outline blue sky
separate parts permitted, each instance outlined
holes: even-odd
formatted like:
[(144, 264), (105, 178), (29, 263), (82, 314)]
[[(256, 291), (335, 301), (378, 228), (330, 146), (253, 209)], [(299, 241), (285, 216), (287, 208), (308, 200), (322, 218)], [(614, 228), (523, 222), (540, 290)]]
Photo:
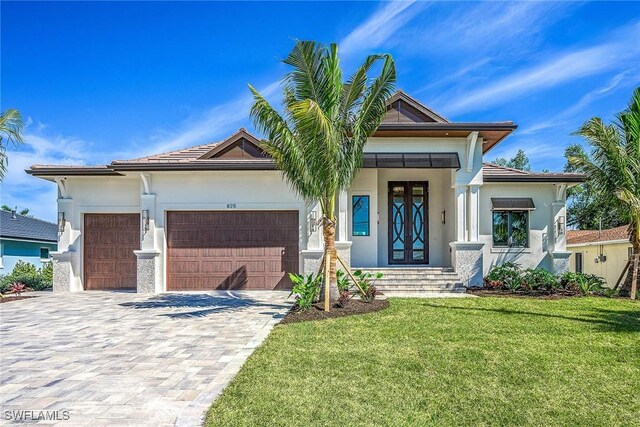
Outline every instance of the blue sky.
[(398, 69), (398, 86), (452, 121), (515, 121), (520, 129), (487, 155), (488, 159), (513, 156), (520, 147), (529, 155), (534, 169), (562, 169), (564, 146), (580, 140), (571, 135), (587, 117), (598, 116), (608, 120), (626, 106), (633, 88), (640, 84), (640, 2), (513, 2), (509, 3), (439, 2), (273, 2), (178, 2), (127, 2), (40, 2), (1, 2), (1, 55), (0, 108), (20, 108), (27, 122), (25, 146), (10, 152), (9, 174), (1, 186), (2, 203), (30, 208), (35, 215), (52, 220), (56, 217), (55, 185), (28, 176), (22, 171), (32, 164), (99, 164), (219, 140), (241, 127), (253, 128), (248, 117), (250, 99), (246, 84), (251, 83), (277, 102), (279, 94), (277, 82), (287, 69), (278, 61), (289, 53), (295, 38), (339, 43), (343, 66), (350, 71), (371, 52), (392, 52)]

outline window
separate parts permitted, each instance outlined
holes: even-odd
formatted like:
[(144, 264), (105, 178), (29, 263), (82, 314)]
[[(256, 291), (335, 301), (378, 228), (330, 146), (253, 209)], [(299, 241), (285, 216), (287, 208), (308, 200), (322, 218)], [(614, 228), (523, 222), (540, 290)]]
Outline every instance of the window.
[(40, 250), (40, 256), (41, 260), (49, 260), (50, 256), (49, 255), (49, 248), (43, 247), (41, 247)]
[(370, 234), (369, 196), (354, 196), (352, 198), (352, 236), (369, 236)]
[(575, 252), (575, 271), (580, 273), (583, 272), (583, 255), (581, 252), (577, 252), (576, 254)]
[(529, 246), (528, 211), (493, 211), (493, 243), (494, 247), (508, 247), (525, 248)]

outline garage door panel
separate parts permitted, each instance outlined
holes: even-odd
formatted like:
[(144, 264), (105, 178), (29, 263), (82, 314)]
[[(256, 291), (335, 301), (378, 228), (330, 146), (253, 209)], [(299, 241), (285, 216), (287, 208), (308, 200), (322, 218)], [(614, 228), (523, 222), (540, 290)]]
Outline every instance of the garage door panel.
[[(298, 271), (298, 211), (255, 211), (217, 212), (205, 211), (203, 212), (167, 212), (167, 236), (168, 248), (167, 289), (172, 290), (241, 289), (290, 289), (292, 285), (286, 273)], [(193, 265), (187, 268), (177, 260), (198, 264), (198, 269)]]
[(205, 273), (216, 273), (222, 271), (232, 271), (235, 263), (231, 261), (202, 261), (200, 264), (202, 268), (201, 268), (200, 272)]
[(136, 214), (84, 214), (83, 249), (84, 286), (86, 290), (103, 289), (136, 289), (137, 261), (134, 251), (140, 247), (140, 216)]

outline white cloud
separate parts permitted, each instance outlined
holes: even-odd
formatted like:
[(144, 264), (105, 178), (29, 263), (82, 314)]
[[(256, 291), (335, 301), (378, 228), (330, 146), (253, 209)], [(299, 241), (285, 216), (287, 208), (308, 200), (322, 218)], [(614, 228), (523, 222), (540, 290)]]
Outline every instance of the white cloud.
[(468, 93), (457, 101), (450, 103), (446, 109), (450, 114), (483, 109), (489, 106), (505, 102), (532, 92), (551, 88), (570, 81), (599, 74), (625, 65), (632, 61), (637, 61), (640, 50), (640, 46), (637, 42), (640, 38), (640, 25), (636, 24), (619, 32), (615, 40), (606, 42), (587, 48), (565, 53), (526, 69), (515, 72), (484, 87)]
[[(30, 125), (24, 137), (25, 144), (17, 148), (11, 147), (7, 150), (8, 160), (7, 174), (0, 186), (0, 194), (1, 204), (23, 208), (30, 208), (30, 213), (40, 218), (53, 221), (56, 217), (57, 207), (55, 203), (57, 190), (55, 184), (29, 176), (24, 171), (34, 164), (68, 164), (81, 165), (89, 163), (94, 159), (90, 144), (80, 139), (59, 136), (49, 137), (39, 133), (42, 128), (39, 124), (35, 133), (30, 133)], [(31, 125), (32, 121), (28, 120), (25, 122)]]
[(633, 68), (622, 71), (615, 75), (603, 85), (591, 91), (584, 95), (576, 102), (569, 107), (558, 114), (540, 121), (519, 131), (519, 135), (525, 135), (534, 134), (547, 129), (558, 127), (565, 125), (569, 120), (573, 118), (594, 102), (616, 91), (621, 89), (635, 86), (640, 80), (640, 70)]
[(388, 2), (368, 19), (353, 30), (339, 43), (340, 51), (342, 55), (352, 55), (357, 52), (363, 52), (380, 46), (399, 30), (403, 26), (420, 13), (427, 4), (426, 2), (417, 3), (414, 0), (410, 1), (396, 1)]
[[(159, 130), (149, 137), (149, 142), (139, 146), (122, 158), (143, 156), (210, 142), (227, 137), (231, 133), (239, 127), (250, 123), (249, 112), (253, 100), (247, 88), (242, 86), (238, 92), (243, 94), (228, 102), (216, 105), (184, 122), (180, 130), (176, 131)], [(380, 46), (401, 27), (423, 10), (426, 3), (417, 3), (413, 1), (395, 1), (386, 3), (368, 19), (354, 29), (339, 42), (341, 59), (348, 59), (351, 55), (372, 49)], [(260, 89), (260, 93), (270, 101), (279, 94), (280, 80), (277, 80)]]

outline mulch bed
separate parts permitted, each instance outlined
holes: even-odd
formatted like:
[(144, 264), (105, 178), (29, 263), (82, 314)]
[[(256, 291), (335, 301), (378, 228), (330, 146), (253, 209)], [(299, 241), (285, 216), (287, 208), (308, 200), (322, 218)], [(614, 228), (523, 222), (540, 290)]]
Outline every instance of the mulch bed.
[(379, 311), (389, 307), (389, 300), (375, 300), (371, 302), (364, 302), (353, 298), (344, 308), (334, 305), (329, 312), (324, 312), (322, 303), (316, 303), (311, 309), (299, 311), (293, 309), (287, 313), (281, 322), (282, 324), (319, 320), (342, 317), (363, 314)]
[(18, 300), (34, 298), (38, 297), (36, 296), (6, 296), (2, 298), (0, 298), (0, 303), (6, 303)]

